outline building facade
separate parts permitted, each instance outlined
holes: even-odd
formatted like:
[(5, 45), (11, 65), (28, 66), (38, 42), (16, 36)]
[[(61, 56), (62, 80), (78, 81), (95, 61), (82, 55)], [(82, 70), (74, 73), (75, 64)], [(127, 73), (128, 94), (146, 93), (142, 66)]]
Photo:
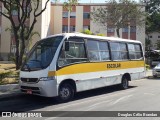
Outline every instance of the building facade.
[(149, 47), (151, 47), (147, 49), (155, 50), (159, 50), (160, 49), (159, 46), (156, 45), (160, 44), (160, 33), (158, 32), (153, 32), (147, 35), (149, 36), (146, 36), (146, 39), (150, 40), (150, 44)]
[[(63, 4), (58, 4), (48, 3), (47, 8), (43, 14), (42, 15), (38, 17), (37, 22), (35, 26), (33, 31), (37, 32), (41, 35), (39, 36), (35, 35), (32, 39), (33, 39), (32, 44), (33, 46), (35, 42), (41, 39), (50, 35), (68, 32), (68, 11), (63, 6)], [(106, 28), (92, 21), (90, 17), (90, 12), (92, 12), (94, 7), (95, 8), (106, 6), (106, 4), (90, 3), (84, 4), (82, 3), (75, 6), (74, 5), (70, 14), (70, 32), (80, 32), (86, 29), (88, 29), (94, 33), (95, 34), (101, 33), (107, 36), (117, 36), (114, 28)], [(8, 60), (11, 53), (15, 54), (15, 42), (13, 34), (9, 31), (6, 31), (6, 28), (10, 28), (11, 26), (10, 22), (6, 18), (1, 15), (0, 16), (0, 60)], [(143, 46), (145, 46), (145, 26), (143, 27), (137, 27), (136, 25), (132, 24), (125, 28), (120, 29), (120, 36), (123, 38), (129, 39), (138, 40), (142, 42)], [(27, 22), (26, 20), (26, 24), (29, 26), (33, 19), (32, 15)], [(44, 7), (46, 0), (42, 0), (40, 11)], [(15, 18), (15, 22), (17, 20), (17, 16), (16, 12), (17, 11), (13, 12)], [(4, 9), (1, 3), (0, 4), (0, 10), (4, 11)]]
[[(90, 17), (90, 12), (94, 11), (93, 10), (93, 8), (105, 7), (108, 4), (104, 3), (102, 4), (94, 3), (86, 3), (84, 4), (82, 3), (75, 6), (74, 5), (70, 14), (70, 32), (80, 32), (86, 29), (88, 29), (95, 34), (99, 34), (99, 33), (103, 34), (107, 36), (113, 36), (118, 37), (114, 28), (107, 28), (95, 22), (92, 21)], [(51, 27), (50, 25), (51, 30), (51, 34), (55, 34), (68, 32), (68, 11), (64, 8), (63, 4), (51, 4)], [(127, 39), (138, 40), (142, 42), (143, 46), (145, 46), (145, 25), (140, 27), (136, 26), (136, 25), (131, 23), (128, 27), (120, 29), (120, 36), (123, 38)], [(145, 7), (144, 6), (142, 10), (145, 11)]]

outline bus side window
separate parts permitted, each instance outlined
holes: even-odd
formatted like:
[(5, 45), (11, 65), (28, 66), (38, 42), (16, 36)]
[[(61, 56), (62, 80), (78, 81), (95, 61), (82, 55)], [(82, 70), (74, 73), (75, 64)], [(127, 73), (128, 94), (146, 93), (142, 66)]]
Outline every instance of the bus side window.
[(111, 54), (112, 60), (122, 60), (121, 55), (121, 53), (120, 44), (116, 42), (110, 42)]
[(89, 40), (87, 40), (87, 44), (88, 52), (89, 60), (92, 61), (105, 61), (110, 60), (109, 50), (108, 46), (108, 42), (104, 41)]
[(84, 39), (80, 38), (73, 37), (68, 39), (69, 43), (69, 51), (64, 51), (66, 50), (62, 49), (58, 60), (58, 66), (64, 66), (69, 64), (82, 62), (87, 61), (87, 58), (85, 49), (85, 45), (83, 40)]
[(141, 47), (141, 45), (139, 44), (135, 44), (135, 48), (136, 52), (135, 50), (136, 54), (135, 52), (136, 56), (136, 59), (142, 59), (143, 57), (143, 53)]
[(142, 59), (143, 57), (142, 49), (141, 48), (140, 44), (128, 44), (129, 55), (130, 59)]
[(134, 44), (128, 44), (129, 57), (131, 59), (136, 59), (135, 50)]
[(119, 43), (120, 47), (121, 55), (121, 59), (124, 60), (128, 60), (128, 54), (127, 47), (126, 43)]

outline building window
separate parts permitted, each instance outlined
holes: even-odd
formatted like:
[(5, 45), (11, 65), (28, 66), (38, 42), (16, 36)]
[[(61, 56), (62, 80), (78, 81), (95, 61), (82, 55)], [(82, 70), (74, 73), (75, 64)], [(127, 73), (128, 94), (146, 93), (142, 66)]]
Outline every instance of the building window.
[(131, 26), (130, 28), (130, 32), (136, 32), (136, 26)]
[(68, 18), (68, 12), (63, 12), (63, 18)]
[(160, 38), (160, 36), (157, 37)]
[[(63, 25), (62, 30), (63, 34), (64, 33), (68, 32), (68, 26), (67, 25)], [(75, 32), (75, 26), (70, 26), (70, 32)]]
[(68, 26), (64, 25), (63, 24), (62, 31), (63, 33), (68, 32)]
[(18, 15), (18, 11), (16, 10), (12, 10), (12, 14), (13, 16), (17, 16)]
[(90, 26), (83, 26), (83, 30), (90, 30)]
[(84, 12), (83, 15), (83, 19), (90, 19), (90, 13), (86, 12)]
[(70, 26), (70, 32), (75, 32), (75, 26)]
[(70, 18), (76, 18), (76, 13), (75, 12), (71, 12), (70, 14)]
[(122, 28), (122, 32), (128, 32), (128, 30), (129, 32), (128, 27), (124, 28)]
[(115, 29), (113, 28), (107, 28), (107, 32), (110, 33), (115, 31)]
[(152, 38), (152, 36), (148, 36), (151, 38)]

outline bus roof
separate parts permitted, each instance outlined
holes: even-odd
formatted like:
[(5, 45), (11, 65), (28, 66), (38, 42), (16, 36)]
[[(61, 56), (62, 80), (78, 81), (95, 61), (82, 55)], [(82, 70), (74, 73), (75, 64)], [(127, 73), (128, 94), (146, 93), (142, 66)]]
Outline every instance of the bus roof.
[(61, 33), (63, 34), (58, 34), (50, 36), (49, 37), (57, 36), (62, 35), (66, 37), (76, 36), (79, 37), (91, 38), (96, 39), (106, 40), (113, 41), (117, 41), (128, 42), (141, 43), (140, 41), (136, 40), (126, 39), (115, 37), (108, 37), (104, 36), (90, 35), (85, 34), (81, 33)]

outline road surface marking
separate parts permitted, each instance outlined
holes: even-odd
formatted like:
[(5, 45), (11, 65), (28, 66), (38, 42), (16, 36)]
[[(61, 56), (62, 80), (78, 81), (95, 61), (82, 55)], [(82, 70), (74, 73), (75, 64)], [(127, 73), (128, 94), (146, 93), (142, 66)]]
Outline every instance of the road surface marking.
[(105, 103), (107, 103), (113, 100), (106, 100), (108, 101), (103, 101), (92, 105), (88, 107), (89, 108), (84, 111), (88, 111), (95, 108), (99, 105)]
[(114, 105), (120, 102), (121, 101), (123, 101), (131, 97), (132, 96), (134, 95), (126, 95), (128, 96), (124, 96), (111, 103), (111, 105)]
[(152, 96), (156, 94), (150, 93), (143, 93), (146, 95), (152, 95)]

